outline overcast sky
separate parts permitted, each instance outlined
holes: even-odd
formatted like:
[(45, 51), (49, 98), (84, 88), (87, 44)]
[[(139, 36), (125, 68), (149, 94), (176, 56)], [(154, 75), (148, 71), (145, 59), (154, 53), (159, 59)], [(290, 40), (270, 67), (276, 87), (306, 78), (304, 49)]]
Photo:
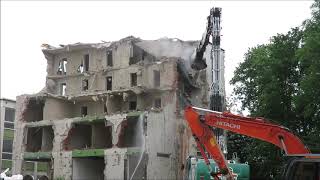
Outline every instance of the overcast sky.
[(210, 8), (214, 6), (222, 7), (222, 48), (226, 50), (225, 65), (226, 91), (229, 96), (233, 89), (228, 83), (232, 76), (236, 66), (243, 60), (244, 53), (251, 47), (268, 42), (271, 36), (281, 33), (285, 33), (292, 28), (301, 25), (302, 21), (310, 17), (311, 12), (310, 7), (313, 1), (213, 1), (178, 1), (174, 2), (168, 1), (131, 1), (127, 2), (123, 1), (116, 2), (106, 1), (71, 1), (67, 2), (59, 1), (54, 2), (46, 1), (1, 1), (1, 97), (13, 99), (18, 95), (35, 93), (41, 90), (45, 85), (46, 67), (46, 61), (39, 46), (44, 43), (55, 45), (82, 42), (89, 42), (114, 41), (132, 35), (146, 40), (157, 39), (162, 37), (177, 38), (184, 40), (200, 40), (206, 25), (206, 18), (209, 14)]

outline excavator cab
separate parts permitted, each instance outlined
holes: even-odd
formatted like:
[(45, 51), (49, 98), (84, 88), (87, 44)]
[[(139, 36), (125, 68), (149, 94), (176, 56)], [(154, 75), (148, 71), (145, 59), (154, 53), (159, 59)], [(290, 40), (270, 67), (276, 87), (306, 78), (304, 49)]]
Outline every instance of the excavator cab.
[(283, 176), (282, 180), (320, 180), (320, 157), (313, 158), (303, 157), (297, 157), (289, 160), (286, 166), (282, 175)]

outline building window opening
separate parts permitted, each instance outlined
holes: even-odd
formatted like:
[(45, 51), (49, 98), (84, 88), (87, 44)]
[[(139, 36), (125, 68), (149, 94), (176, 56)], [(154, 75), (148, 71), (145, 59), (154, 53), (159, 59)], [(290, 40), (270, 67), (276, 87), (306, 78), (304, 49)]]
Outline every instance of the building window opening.
[(66, 138), (63, 142), (64, 150), (82, 149), (86, 149), (91, 148), (92, 138), (92, 129), (91, 125), (85, 124), (73, 124), (73, 127), (70, 129)]
[(14, 122), (15, 116), (15, 109), (14, 108), (10, 108), (6, 107), (5, 110), (5, 121), (12, 122)]
[(42, 137), (41, 150), (46, 152), (47, 151), (51, 151), (53, 147), (54, 132), (53, 131), (52, 126), (46, 126), (42, 128)]
[(117, 146), (121, 148), (124, 147), (137, 147), (142, 145), (142, 141), (141, 140), (143, 137), (143, 131), (138, 128), (136, 128), (140, 126), (139, 121), (140, 120), (139, 117), (127, 117), (127, 119), (121, 123)]
[(154, 87), (160, 87), (160, 71), (156, 70), (153, 71), (154, 79)]
[(112, 67), (113, 65), (113, 55), (111, 50), (107, 51), (107, 66), (108, 66)]
[[(5, 160), (12, 160), (12, 153), (10, 153), (2, 152), (2, 159)], [(7, 140), (3, 140), (5, 141)], [(6, 142), (4, 142), (4, 143), (5, 143)]]
[(6, 153), (6, 155), (2, 154), (2, 157), (6, 159), (10, 159), (12, 158), (12, 154), (13, 148), (12, 150), (13, 143), (13, 139), (7, 139), (7, 138), (3, 140), (3, 147), (2, 152), (5, 153)]
[(135, 95), (131, 95), (133, 96), (129, 96), (128, 100), (129, 104), (129, 110), (135, 111), (136, 109), (137, 111), (137, 96)]
[(89, 83), (88, 79), (84, 79), (82, 82), (82, 89), (83, 91), (87, 91), (88, 89)]
[(109, 111), (106, 113), (110, 114), (114, 113), (118, 113), (122, 111), (122, 109), (125, 109), (124, 106), (123, 96), (118, 94), (114, 94), (116, 95), (109, 96), (108, 99), (107, 103), (108, 103), (107, 111)]
[(101, 123), (96, 123), (92, 124), (92, 148), (97, 149), (101, 149), (110, 148), (113, 146), (112, 141), (112, 126), (105, 126), (105, 123), (103, 122)]
[(66, 65), (67, 67), (67, 59), (65, 58), (63, 59), (59, 62), (59, 64), (57, 74), (60, 75), (66, 75), (67, 70)]
[(154, 103), (154, 107), (157, 108), (161, 108), (161, 98), (156, 98), (158, 99), (155, 99)]
[(112, 78), (113, 77), (110, 76), (106, 77), (106, 90), (110, 90), (111, 92), (112, 88)]
[(88, 115), (88, 110), (87, 106), (82, 106), (81, 109), (81, 116), (84, 117)]
[(137, 106), (137, 102), (138, 101), (132, 100), (130, 101), (129, 102), (129, 110), (136, 110)]
[(28, 104), (24, 114), (24, 121), (29, 122), (34, 122), (43, 120), (43, 113), (44, 105), (45, 101), (36, 99), (32, 99), (28, 101)]
[(36, 152), (43, 151), (41, 152), (51, 151), (53, 146), (54, 133), (53, 132), (52, 126), (46, 126), (44, 127), (36, 127), (28, 128), (27, 131), (27, 138), (26, 151), (29, 152)]
[(89, 54), (85, 54), (84, 57), (84, 69), (86, 72), (89, 71)]
[(67, 60), (65, 57), (62, 61), (63, 69), (63, 74), (66, 75), (67, 71)]
[(14, 123), (10, 122), (4, 122), (4, 128), (10, 129), (14, 129)]
[(72, 179), (79, 180), (103, 180), (104, 178), (104, 170), (106, 165), (103, 157), (88, 157), (84, 158), (73, 158), (72, 161)]
[(84, 71), (83, 63), (82, 63), (78, 66), (77, 71), (79, 73), (83, 73)]
[(131, 80), (131, 87), (137, 86), (137, 73), (132, 73), (130, 74)]
[(61, 83), (60, 94), (60, 95), (65, 96), (66, 94), (66, 83)]

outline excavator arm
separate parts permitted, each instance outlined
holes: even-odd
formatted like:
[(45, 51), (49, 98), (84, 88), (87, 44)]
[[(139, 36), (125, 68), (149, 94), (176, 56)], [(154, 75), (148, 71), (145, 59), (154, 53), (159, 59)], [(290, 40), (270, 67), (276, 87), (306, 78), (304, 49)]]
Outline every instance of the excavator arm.
[(207, 24), (205, 32), (203, 34), (202, 38), (197, 47), (195, 51), (195, 56), (193, 61), (191, 65), (191, 68), (197, 70), (201, 70), (206, 68), (207, 66), (206, 62), (203, 58), (204, 54), (206, 50), (207, 45), (210, 43), (209, 40), (212, 33), (213, 25), (211, 15), (207, 17)]
[[(224, 113), (189, 106), (185, 110), (185, 118), (199, 146), (203, 145), (206, 150), (210, 154), (217, 164), (219, 168), (221, 173), (232, 179), (231, 173), (227, 167), (227, 163), (211, 129), (211, 127), (219, 128), (265, 141), (273, 144), (284, 150), (287, 155), (302, 154), (309, 154), (311, 153), (307, 147), (305, 147), (301, 140), (296, 136), (288, 129), (282, 126), (273, 124), (261, 118), (244, 117), (227, 112), (222, 112)], [(196, 111), (206, 111), (206, 114), (200, 114)], [(204, 151), (200, 149), (202, 156), (207, 159), (206, 155), (201, 151)], [(207, 165), (208, 163), (206, 159)]]

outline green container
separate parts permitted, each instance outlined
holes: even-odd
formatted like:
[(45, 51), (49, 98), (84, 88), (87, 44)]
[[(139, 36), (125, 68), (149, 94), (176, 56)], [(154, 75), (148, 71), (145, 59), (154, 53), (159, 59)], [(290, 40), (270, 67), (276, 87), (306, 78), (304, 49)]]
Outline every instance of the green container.
[[(207, 180), (214, 179), (210, 176), (209, 172), (209, 169), (204, 160), (205, 159), (200, 159), (193, 157), (191, 157), (187, 159), (186, 168), (186, 175), (185, 173), (186, 178), (184, 179), (193, 180)], [(248, 164), (237, 163), (230, 161), (230, 163), (228, 163), (228, 166), (233, 174), (234, 174), (234, 178), (237, 180), (248, 180), (250, 179), (249, 175), (250, 171), (249, 169), (250, 169)], [(211, 158), (210, 161), (210, 165), (213, 171), (216, 172), (218, 171), (218, 168), (215, 163)]]

